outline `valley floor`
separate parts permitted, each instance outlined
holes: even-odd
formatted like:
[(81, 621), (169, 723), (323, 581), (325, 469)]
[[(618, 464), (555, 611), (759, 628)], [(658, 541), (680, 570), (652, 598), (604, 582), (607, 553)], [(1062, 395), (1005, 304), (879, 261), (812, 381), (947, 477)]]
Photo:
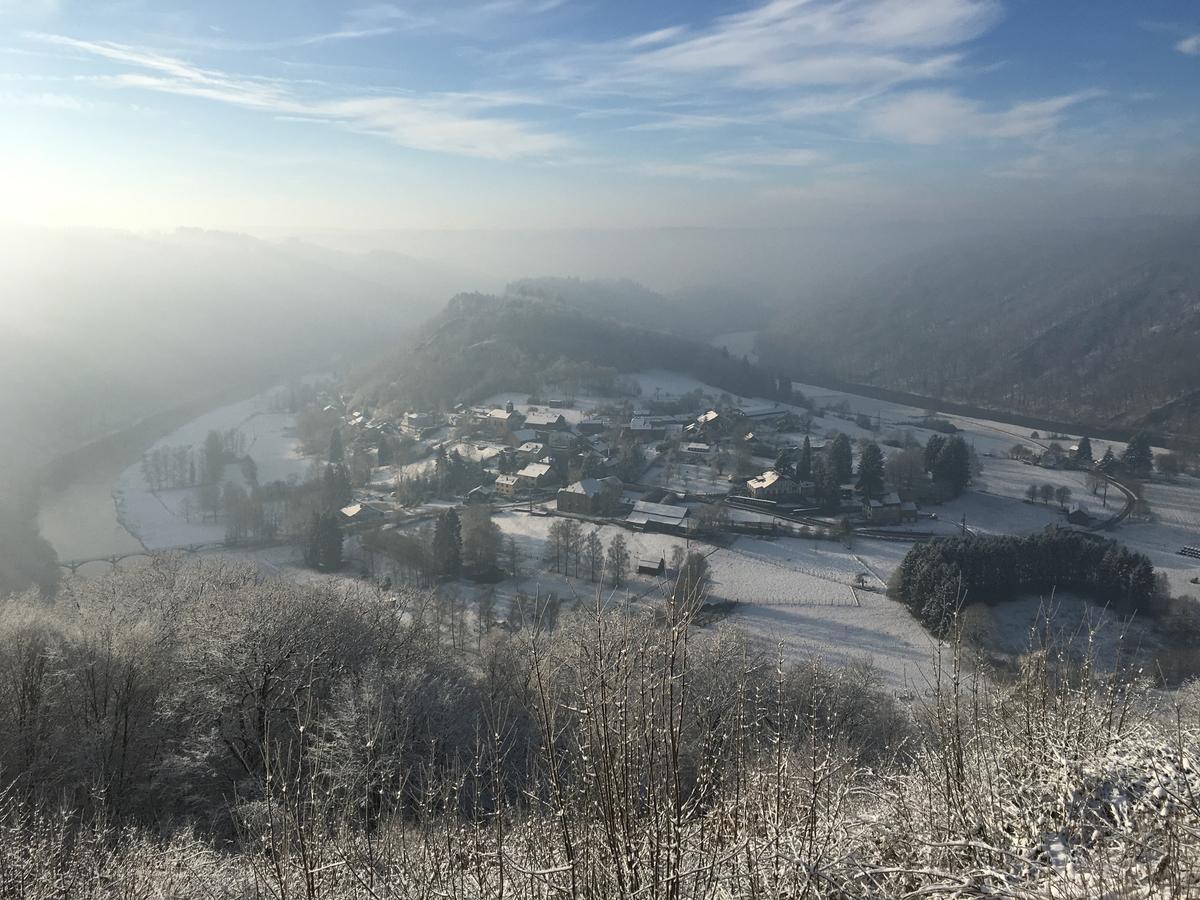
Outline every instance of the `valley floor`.
[[(894, 692), (909, 692), (925, 684), (937, 650), (934, 642), (902, 605), (887, 598), (883, 590), (910, 544), (857, 537), (850, 542), (789, 537), (765, 538), (741, 535), (713, 544), (697, 542), (691, 546), (707, 554), (712, 579), (710, 601), (725, 606), (722, 621), (744, 630), (758, 649), (792, 658), (816, 655), (835, 663), (869, 660)], [(1112, 515), (1122, 507), (1121, 495), (1110, 491), (1107, 510), (1088, 490), (1082, 473), (1039, 468), (1007, 457), (1014, 443), (1043, 447), (1046, 441), (1003, 423), (948, 417), (975, 448), (983, 466), (972, 489), (953, 502), (930, 508), (914, 529), (950, 535), (965, 527), (980, 533), (1028, 534), (1064, 519), (1057, 504), (1030, 503), (1024, 496), (1031, 483), (1066, 487), (1097, 516)], [(1174, 483), (1151, 483), (1146, 490), (1152, 518), (1124, 522), (1112, 536), (1149, 555), (1177, 593), (1200, 593), (1189, 580), (1200, 575), (1200, 563), (1177, 554), (1181, 546), (1200, 544), (1200, 479), (1181, 477)], [(555, 595), (567, 604), (596, 602), (599, 587), (582, 572), (568, 576), (549, 571), (544, 561), (548, 531), (556, 519), (549, 504), (537, 514), (512, 506), (497, 510), (494, 521), (520, 551), (522, 575), (489, 588), (464, 582), (444, 586), (472, 606), (487, 591), (493, 592), (501, 619), (517, 595)], [(270, 392), (202, 416), (158, 442), (163, 446), (200, 445), (210, 430), (242, 429), (262, 481), (304, 477), (313, 463), (301, 455), (290, 415), (273, 411)], [(122, 522), (149, 550), (223, 541), (224, 526), (184, 507), (189, 490), (152, 492), (140, 464), (123, 471), (114, 491)], [(815, 441), (835, 432), (876, 439), (911, 430), (922, 442), (929, 436), (916, 424), (923, 411), (798, 385), (819, 404), (841, 407), (813, 420), (811, 435)], [(980, 631), (1007, 653), (1019, 644), (1043, 598), (1031, 598), (1025, 606), (1015, 603), (977, 617)], [(615, 524), (584, 524), (584, 532), (595, 530), (606, 546), (617, 533), (625, 536), (632, 559), (669, 559), (683, 538), (632, 531)], [(694, 493), (725, 491), (729, 485), (704, 464), (649, 467), (647, 479)], [(656, 371), (638, 375), (643, 397), (662, 399), (698, 390), (716, 399), (720, 391), (674, 372)], [(231, 557), (254, 560), (264, 573), (300, 578), (319, 577), (300, 568), (298, 547), (229, 553)], [(604, 602), (629, 601), (649, 606), (664, 596), (668, 586), (651, 577), (632, 575), (620, 589), (605, 591)], [(371, 479), (375, 491), (386, 492), (400, 470), (379, 468)], [(566, 412), (572, 421), (584, 417), (595, 397)], [(866, 414), (876, 423), (873, 431), (859, 427), (857, 414)], [(424, 472), (432, 463), (428, 459), (406, 467), (406, 472)], [(490, 449), (464, 445), (459, 452), (486, 455)], [(497, 395), (488, 402), (520, 401), (516, 395)], [(362, 560), (348, 567), (349, 575), (366, 568)], [(1094, 443), (1097, 456), (1107, 448), (1104, 442)], [(231, 466), (228, 477), (242, 478)]]

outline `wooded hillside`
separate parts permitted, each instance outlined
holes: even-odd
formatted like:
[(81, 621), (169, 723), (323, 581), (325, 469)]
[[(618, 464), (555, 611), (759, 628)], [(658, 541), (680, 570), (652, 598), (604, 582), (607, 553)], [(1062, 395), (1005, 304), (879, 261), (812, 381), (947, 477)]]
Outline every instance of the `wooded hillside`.
[(825, 291), (783, 318), (778, 328), (764, 332), (761, 340), (764, 361), (802, 377), (828, 376), (1017, 413), (1083, 422), (1200, 435), (1200, 270), (1200, 220), (1186, 219), (1136, 224), (1097, 232), (1033, 232), (1001, 240), (973, 239), (870, 272), (856, 282)]

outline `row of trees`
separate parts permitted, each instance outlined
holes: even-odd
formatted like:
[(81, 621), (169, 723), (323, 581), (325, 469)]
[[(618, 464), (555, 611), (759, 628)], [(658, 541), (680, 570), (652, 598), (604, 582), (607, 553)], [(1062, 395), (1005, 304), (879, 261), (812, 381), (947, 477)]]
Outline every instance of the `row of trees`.
[(550, 527), (546, 544), (544, 563), (554, 572), (571, 577), (587, 577), (590, 582), (605, 581), (610, 587), (618, 587), (623, 584), (629, 572), (631, 557), (624, 535), (618, 533), (612, 537), (606, 550), (597, 530), (584, 531), (580, 523), (572, 519), (558, 519)]
[(922, 482), (929, 481), (943, 498), (957, 497), (969, 484), (978, 468), (978, 462), (968, 444), (959, 436), (932, 435), (922, 452), (919, 446), (903, 447), (887, 459), (877, 441), (865, 440), (860, 442), (857, 468), (854, 464), (853, 446), (848, 436), (840, 432), (832, 436), (822, 453), (815, 453), (807, 436), (797, 452), (783, 451), (776, 460), (774, 469), (801, 482), (812, 482), (815, 501), (825, 511), (836, 512), (841, 506), (841, 486), (851, 483), (866, 499), (878, 499), (889, 487), (904, 494), (916, 494)]
[(1148, 558), (1112, 542), (1071, 531), (1052, 529), (1029, 536), (975, 536), (954, 538), (915, 545), (906, 555), (892, 581), (891, 590), (929, 630), (938, 635), (945, 635), (963, 602), (1006, 602), (1030, 593), (1046, 593), (1058, 589), (1076, 591), (1129, 612), (1149, 612), (1160, 593), (1153, 566)]
[(439, 514), (431, 528), (427, 527), (408, 532), (392, 531), (370, 533), (363, 536), (364, 549), (389, 561), (392, 572), (406, 582), (421, 587), (431, 587), (444, 578), (456, 578), (464, 575), (482, 581), (491, 581), (503, 575), (519, 577), (521, 555), (515, 542), (511, 537), (506, 541), (492, 518), (492, 508), (486, 505), (466, 506), (461, 511), (451, 508)]
[(234, 428), (224, 431), (210, 430), (203, 444), (198, 448), (186, 445), (154, 447), (143, 456), (142, 469), (151, 490), (156, 491), (219, 484), (223, 481), (225, 464), (246, 459), (246, 436), (240, 429)]
[(1040, 502), (1047, 505), (1055, 501), (1064, 509), (1069, 505), (1073, 495), (1072, 489), (1065, 485), (1056, 486), (1049, 483), (1037, 484), (1031, 483), (1026, 490), (1025, 495), (1030, 502)]

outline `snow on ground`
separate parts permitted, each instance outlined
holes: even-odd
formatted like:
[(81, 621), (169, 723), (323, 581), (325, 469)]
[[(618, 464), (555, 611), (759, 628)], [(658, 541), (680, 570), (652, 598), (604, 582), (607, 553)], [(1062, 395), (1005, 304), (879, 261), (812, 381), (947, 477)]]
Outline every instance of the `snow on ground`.
[(1200, 583), (1192, 583), (1192, 578), (1200, 579), (1200, 561), (1178, 554), (1184, 546), (1200, 546), (1200, 479), (1181, 475), (1174, 483), (1158, 481), (1147, 482), (1144, 487), (1144, 495), (1150, 509), (1150, 521), (1127, 519), (1114, 536), (1134, 549), (1147, 555), (1158, 570), (1165, 574), (1174, 594), (1186, 594), (1200, 599)]
[[(983, 471), (972, 481), (972, 489), (1003, 497), (1023, 500), (1030, 485), (1051, 484), (1054, 488), (1067, 487), (1072, 493), (1072, 502), (1083, 502), (1090, 509), (1092, 497), (1086, 486), (1086, 474), (1081, 471), (1049, 469), (1007, 458), (986, 458), (982, 461)], [(1121, 509), (1122, 500), (1115, 494), (1110, 499), (1113, 514)], [(1095, 498), (1096, 513), (1101, 512), (1099, 498)]]
[(641, 387), (641, 397), (642, 401), (657, 400), (666, 400), (679, 397), (697, 390), (708, 396), (715, 398), (726, 392), (684, 374), (668, 370), (655, 369), (639, 373), (632, 376)]
[[(851, 551), (834, 542), (787, 538), (738, 537), (728, 549), (694, 541), (691, 548), (708, 554), (712, 601), (738, 601), (728, 623), (745, 631), (759, 647), (771, 651), (780, 646), (789, 660), (818, 655), (834, 665), (867, 658), (879, 668), (891, 688), (900, 691), (923, 686), (921, 674), (932, 666), (934, 643), (905, 609), (879, 592), (908, 546), (861, 540)], [(545, 571), (542, 562), (547, 533), (557, 518), (511, 510), (497, 513), (494, 519), (506, 537), (513, 536), (521, 550), (527, 575), (519, 585), (503, 585), (496, 593), (502, 597), (516, 590), (550, 592), (574, 601), (595, 596), (595, 586), (584, 579), (567, 579)], [(606, 546), (618, 532), (626, 538), (632, 558), (671, 558), (672, 549), (684, 543), (681, 537), (633, 532), (611, 524), (595, 528)], [(658, 598), (662, 590), (656, 579), (631, 576), (623, 592), (639, 598)], [(851, 590), (857, 574), (865, 572), (870, 590)]]
[(294, 416), (288, 413), (270, 412), (257, 412), (235, 426), (246, 436), (246, 453), (256, 462), (258, 483), (264, 485), (277, 481), (303, 480), (313, 462), (301, 453), (300, 444), (293, 431)]
[(1048, 597), (1028, 596), (997, 605), (976, 604), (968, 606), (963, 612), (962, 620), (965, 637), (986, 652), (1014, 656), (1046, 646), (1047, 642), (1081, 653), (1091, 648), (1100, 666), (1107, 669), (1121, 658), (1135, 658), (1157, 647), (1159, 643), (1150, 622), (1120, 616), (1102, 606), (1066, 593)]
[(562, 415), (565, 421), (573, 426), (590, 417), (591, 411), (600, 406), (611, 406), (614, 402), (614, 398), (606, 398), (595, 396), (581, 395), (574, 397), (573, 406), (569, 408), (552, 408), (545, 404), (528, 404), (529, 394), (516, 392), (502, 392), (493, 395), (478, 404), (481, 408), (502, 408), (511, 401), (515, 411), (527, 415), (531, 412), (558, 415)]
[(1049, 524), (1065, 524), (1064, 512), (1056, 501), (1049, 504), (1027, 502), (1024, 498), (1030, 484), (1050, 484), (1055, 487), (1066, 486), (1072, 491), (1072, 501), (1082, 503), (1095, 516), (1112, 516), (1123, 507), (1123, 497), (1119, 492), (1111, 491), (1107, 510), (1087, 489), (1083, 472), (1044, 469), (1014, 460), (997, 458), (983, 460), (984, 470), (971, 487), (960, 497), (939, 506), (928, 506), (922, 511), (937, 514), (936, 523), (923, 518), (915, 528), (937, 532), (952, 532), (959, 527), (965, 514), (967, 527), (977, 532), (992, 534), (1029, 534), (1043, 529)]
[(687, 455), (680, 453), (672, 463), (658, 462), (648, 468), (642, 477), (643, 483), (660, 487), (679, 494), (727, 494), (731, 486), (727, 475), (718, 475), (712, 466), (704, 462), (702, 456), (695, 456), (696, 462), (686, 462)]
[[(1062, 524), (1064, 520), (1057, 504), (1028, 503), (1010, 498), (968, 489), (958, 498), (939, 506), (926, 508), (938, 516), (939, 528), (929, 529), (937, 532), (958, 530), (965, 515), (967, 528), (978, 533), (1023, 535), (1040, 531), (1050, 524)], [(921, 520), (923, 526), (926, 520)]]
[[(156, 442), (152, 447), (202, 446), (209, 431), (241, 430), (246, 438), (247, 453), (255, 460), (260, 483), (304, 477), (312, 462), (300, 454), (299, 442), (292, 432), (292, 415), (272, 411), (272, 390), (252, 398), (211, 411), (193, 420)], [(117, 480), (113, 493), (120, 521), (147, 549), (154, 550), (223, 541), (226, 529), (221, 521), (204, 520), (199, 512), (196, 489), (167, 490), (156, 493), (151, 490), (140, 461), (125, 469)], [(245, 485), (240, 465), (227, 465), (224, 480)]]
[[(851, 550), (835, 542), (787, 538), (739, 538), (729, 550), (718, 550), (710, 559), (716, 598), (741, 601), (729, 621), (762, 647), (779, 648), (791, 659), (815, 655), (834, 665), (867, 659), (879, 669), (889, 687), (898, 691), (922, 688), (934, 661), (936, 644), (903, 606), (882, 594), (885, 582), (907, 551), (909, 545), (859, 539)], [(851, 587), (859, 573), (865, 575), (866, 590)]]

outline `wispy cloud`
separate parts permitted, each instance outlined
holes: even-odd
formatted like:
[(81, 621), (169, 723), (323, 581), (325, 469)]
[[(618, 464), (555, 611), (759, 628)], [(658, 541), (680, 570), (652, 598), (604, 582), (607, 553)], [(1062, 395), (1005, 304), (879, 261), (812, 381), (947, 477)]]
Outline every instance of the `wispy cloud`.
[(934, 0), (920, 4), (902, 0), (843, 0), (837, 3), (802, 0), (771, 0), (749, 10), (718, 19), (704, 32), (671, 41), (639, 54), (628, 62), (632, 71), (683, 74), (707, 73), (724, 76), (737, 86), (764, 86), (895, 83), (944, 75), (958, 62), (959, 56), (935, 51), (961, 44), (980, 35), (998, 19), (1001, 7), (992, 0)]
[(347, 27), (329, 31), (263, 41), (247, 41), (225, 38), (217, 36), (211, 37), (175, 39), (175, 43), (188, 47), (234, 51), (269, 51), (316, 46), (322, 44), (387, 36), (396, 32), (393, 27)]
[(865, 102), (914, 83), (945, 81), (966, 74), (966, 45), (992, 27), (1003, 15), (997, 0), (761, 0), (740, 12), (699, 23), (675, 25), (614, 41), (531, 48), (526, 74), (599, 109), (608, 103), (636, 111), (627, 129), (641, 132), (711, 130), (733, 125), (751, 125), (764, 130), (782, 121), (835, 116), (847, 122), (860, 115)]
[(670, 26), (630, 38), (626, 43), (630, 48), (640, 48), (668, 43), (684, 34), (687, 29), (683, 26)]
[(107, 82), (115, 86), (205, 99), (286, 117), (339, 125), (356, 131), (382, 136), (398, 145), (419, 150), (482, 158), (503, 159), (543, 156), (566, 149), (571, 144), (565, 137), (542, 130), (516, 118), (497, 116), (494, 111), (526, 104), (519, 97), (509, 94), (433, 93), (421, 96), (377, 95), (312, 98), (304, 94), (305, 83), (235, 76), (219, 70), (199, 67), (177, 58), (116, 43), (85, 41), (61, 35), (36, 35), (42, 41), (140, 70), (112, 75)]
[(1177, 51), (1187, 55), (1200, 56), (1200, 32), (1180, 40), (1175, 46)]
[(563, 6), (567, 0), (492, 0), (482, 3), (463, 2), (459, 0), (410, 0), (404, 4), (384, 2), (365, 5), (352, 10), (349, 17), (349, 28), (386, 27), (411, 31), (485, 37), (508, 19), (517, 22), (549, 13)]
[(937, 144), (966, 139), (1028, 139), (1054, 131), (1069, 108), (1100, 95), (1095, 91), (1081, 92), (1017, 104), (998, 110), (987, 110), (979, 103), (948, 90), (913, 91), (881, 103), (868, 113), (867, 126), (873, 133), (898, 141), (915, 144)]

